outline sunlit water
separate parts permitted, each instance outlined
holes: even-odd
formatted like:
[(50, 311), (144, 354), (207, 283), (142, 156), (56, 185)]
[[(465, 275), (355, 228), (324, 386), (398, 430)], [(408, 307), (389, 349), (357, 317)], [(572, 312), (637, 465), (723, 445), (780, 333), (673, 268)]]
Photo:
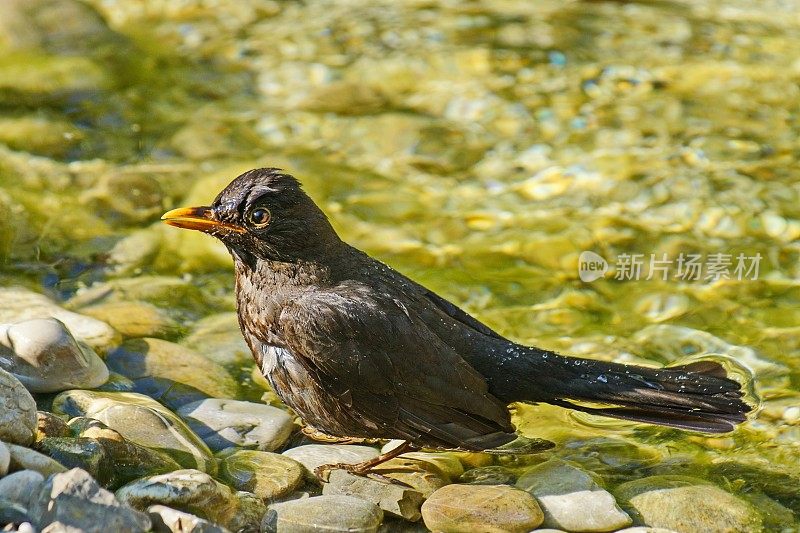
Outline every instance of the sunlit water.
[[(800, 361), (800, 193), (798, 159), (800, 151), (800, 5), (796, 2), (390, 2), (380, 5), (363, 2), (215, 2), (110, 1), (93, 0), (84, 6), (63, 1), (55, 12), (3, 18), (0, 42), (0, 243), (2, 284), (24, 284), (66, 301), (96, 281), (145, 275), (187, 276), (201, 291), (198, 305), (167, 300), (156, 302), (187, 326), (212, 311), (232, 309), (232, 273), (226, 252), (208, 238), (160, 226), (159, 214), (175, 206), (209, 201), (236, 173), (257, 166), (279, 166), (298, 176), (347, 240), (439, 292), (512, 339), (567, 353), (640, 364), (676, 364), (697, 356), (728, 357), (749, 368), (763, 403), (759, 416), (730, 435), (716, 437), (584, 417), (549, 406), (518, 406), (516, 420), (523, 433), (555, 440), (562, 456), (581, 462), (614, 483), (653, 473), (689, 473), (743, 493), (761, 492), (800, 513)], [(589, 249), (611, 263), (605, 278), (583, 283), (578, 276), (579, 254)], [(699, 255), (703, 270), (694, 278), (678, 271), (680, 256)], [(638, 280), (625, 275), (624, 254), (642, 254), (644, 266)], [(736, 272), (738, 255), (760, 259), (758, 272)], [(714, 254), (727, 266), (728, 280), (707, 270)], [(648, 281), (650, 256), (665, 262)], [(520, 457), (507, 462), (521, 465), (536, 458)]]

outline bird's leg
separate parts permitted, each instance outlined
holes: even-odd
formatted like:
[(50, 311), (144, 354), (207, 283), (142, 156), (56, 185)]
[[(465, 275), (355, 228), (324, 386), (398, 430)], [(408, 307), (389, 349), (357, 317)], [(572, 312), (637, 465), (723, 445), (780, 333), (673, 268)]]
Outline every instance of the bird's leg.
[(321, 465), (314, 470), (315, 475), (323, 482), (328, 482), (331, 470), (342, 469), (356, 476), (366, 477), (388, 483), (404, 485), (406, 484), (378, 473), (372, 472), (373, 468), (396, 457), (404, 453), (417, 450), (418, 448), (409, 442), (405, 440), (402, 444), (391, 450), (366, 461), (354, 464), (340, 463)]

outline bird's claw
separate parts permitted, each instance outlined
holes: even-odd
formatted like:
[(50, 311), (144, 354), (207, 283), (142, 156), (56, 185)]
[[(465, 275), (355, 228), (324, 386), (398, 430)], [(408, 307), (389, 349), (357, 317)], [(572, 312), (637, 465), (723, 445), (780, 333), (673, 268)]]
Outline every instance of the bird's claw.
[(383, 483), (398, 485), (409, 488), (414, 488), (409, 485), (401, 481), (373, 471), (369, 468), (363, 468), (356, 464), (339, 463), (322, 465), (314, 469), (315, 476), (323, 483), (328, 483), (330, 479), (330, 475), (333, 470), (340, 469), (356, 476), (374, 480)]

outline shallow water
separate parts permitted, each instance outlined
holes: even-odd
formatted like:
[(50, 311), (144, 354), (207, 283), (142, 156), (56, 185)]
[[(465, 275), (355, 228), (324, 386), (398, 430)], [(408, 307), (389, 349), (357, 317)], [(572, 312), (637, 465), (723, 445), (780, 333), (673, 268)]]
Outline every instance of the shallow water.
[[(751, 369), (764, 404), (759, 416), (731, 435), (710, 438), (666, 429), (590, 420), (547, 406), (519, 406), (515, 419), (522, 432), (558, 441), (562, 456), (581, 462), (615, 483), (654, 473), (686, 473), (712, 479), (729, 490), (746, 495), (762, 492), (799, 515), (800, 492), (786, 483), (800, 472), (800, 189), (798, 162), (800, 130), (800, 3), (795, 1), (603, 2), (288, 2), (93, 0), (85, 3), (12, 2), (0, 25), (0, 283), (25, 285), (73, 304), (93, 282), (153, 274), (183, 277), (200, 289), (195, 304), (155, 301), (181, 323), (175, 339), (207, 313), (233, 309), (231, 267), (224, 249), (206, 237), (163, 227), (157, 220), (166, 208), (208, 201), (238, 172), (257, 166), (278, 166), (299, 177), (346, 240), (443, 294), (510, 338), (566, 353), (626, 362), (666, 364), (701, 354), (728, 355)], [(579, 255), (588, 249), (618, 268), (589, 283), (578, 278)], [(623, 279), (622, 254), (643, 254), (642, 279)], [(680, 255), (700, 254), (703, 269), (696, 280), (678, 273)], [(738, 255), (760, 257), (759, 270), (735, 279)], [(668, 268), (645, 280), (652, 254)], [(715, 253), (731, 279), (708, 272)]]

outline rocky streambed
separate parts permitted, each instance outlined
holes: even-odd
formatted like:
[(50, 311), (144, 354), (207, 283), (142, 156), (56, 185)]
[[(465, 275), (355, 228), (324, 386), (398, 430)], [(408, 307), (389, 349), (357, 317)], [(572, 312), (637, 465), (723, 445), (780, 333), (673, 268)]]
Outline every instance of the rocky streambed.
[[(0, 13), (0, 523), (8, 531), (520, 531), (794, 531), (800, 528), (800, 274), (799, 101), (800, 3), (789, 1), (530, 2), (185, 0), (4, 0)], [(394, 443), (331, 444), (311, 442), (255, 369), (237, 328), (230, 259), (223, 247), (206, 236), (167, 228), (157, 220), (170, 207), (205, 204), (241, 170), (274, 165), (297, 175), (345, 239), (436, 290), (510, 338), (557, 351), (623, 362), (664, 366), (704, 356), (748, 367), (743, 378), (762, 398), (759, 414), (732, 434), (717, 437), (595, 419), (548, 406), (515, 405), (514, 422), (523, 435), (551, 440), (557, 447), (539, 454), (413, 453), (394, 460), (381, 471), (406, 485), (388, 485), (335, 472), (324, 486), (309, 474), (317, 464), (364, 460)], [(587, 281), (578, 272), (585, 250), (610, 264), (605, 277)], [(757, 270), (737, 271), (737, 255), (761, 258)], [(639, 253), (643, 264), (640, 275), (623, 264)], [(687, 272), (678, 259), (692, 256), (702, 269)]]
[[(791, 524), (792, 510), (764, 492), (737, 490), (724, 483), (732, 473), (742, 475), (749, 469), (744, 462), (724, 461), (709, 466), (710, 479), (692, 472), (690, 457), (606, 436), (585, 436), (561, 443), (557, 449), (536, 454), (496, 456), (483, 453), (411, 452), (383, 464), (376, 472), (404, 483), (391, 484), (334, 470), (324, 485), (311, 473), (320, 464), (363, 461), (380, 454), (381, 444), (367, 445), (313, 443), (301, 433), (295, 416), (281, 404), (255, 369), (236, 380), (227, 368), (239, 368), (241, 343), (230, 312), (202, 321), (178, 343), (155, 337), (123, 338), (104, 318), (102, 310), (113, 310), (118, 328), (123, 320), (155, 333), (167, 329), (166, 312), (149, 303), (153, 295), (139, 294), (142, 300), (112, 303), (120, 291), (111, 285), (93, 288), (105, 302), (85, 304), (86, 292), (76, 296), (71, 311), (25, 288), (1, 288), (7, 318), (16, 314), (21, 320), (2, 326), (0, 348), (0, 519), (23, 530), (60, 531), (227, 531), (471, 531), (526, 532), (540, 528), (563, 531), (638, 531), (633, 524), (670, 531), (756, 531), (777, 517)], [(126, 295), (154, 289), (153, 280), (139, 279), (141, 284), (126, 283)], [(216, 360), (185, 345), (215, 346)], [(757, 475), (747, 486), (763, 486)], [(395, 443), (382, 443), (384, 452)]]

